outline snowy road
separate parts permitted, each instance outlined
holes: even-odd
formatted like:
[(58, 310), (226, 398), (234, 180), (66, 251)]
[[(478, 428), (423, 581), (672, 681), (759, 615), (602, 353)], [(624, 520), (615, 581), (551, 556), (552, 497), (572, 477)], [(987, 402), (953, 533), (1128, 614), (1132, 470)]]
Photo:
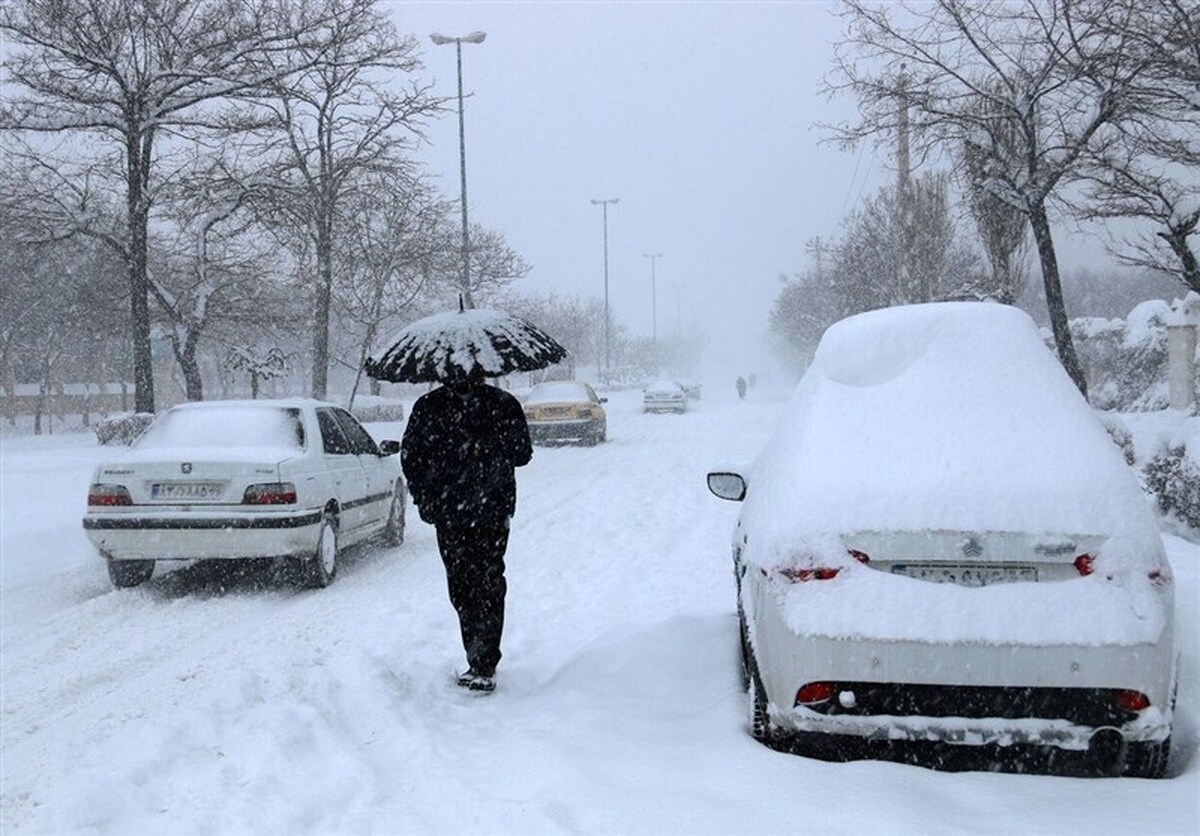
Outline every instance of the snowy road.
[[(710, 465), (752, 457), (764, 440), (783, 401), (759, 393), (744, 402), (709, 395), (685, 416), (640, 414), (638, 393), (618, 393), (608, 406), (610, 442), (595, 448), (537, 448), (532, 465), (520, 471), (518, 508), (509, 553), (509, 602), (499, 691), (486, 699), (463, 694), (451, 682), (462, 655), (432, 532), (410, 508), (408, 541), (398, 549), (350, 554), (334, 585), (323, 591), (294, 591), (259, 568), (229, 579), (197, 567), (159, 576), (139, 590), (113, 592), (78, 523), (92, 464), (109, 452), (84, 436), (4, 440), (0, 502), (0, 668), (3, 702), (0, 735), (0, 829), (4, 832), (222, 833), (569, 832), (643, 833), (840, 832), (1200, 832), (1200, 772), (1195, 757), (1200, 691), (1196, 662), (1200, 548), (1171, 537), (1185, 665), (1173, 779), (1155, 782), (972, 773), (949, 774), (885, 763), (827, 764), (772, 752), (750, 740), (735, 666), (736, 636), (727, 541), (738, 506), (711, 498), (702, 479)], [(400, 426), (375, 425), (376, 434), (398, 438)]]

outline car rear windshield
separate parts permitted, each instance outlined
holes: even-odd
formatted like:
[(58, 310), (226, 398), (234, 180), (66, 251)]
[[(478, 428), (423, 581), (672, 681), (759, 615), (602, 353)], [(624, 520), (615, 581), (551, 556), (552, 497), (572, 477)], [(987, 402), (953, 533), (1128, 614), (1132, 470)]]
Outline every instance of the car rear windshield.
[(141, 436), (136, 445), (138, 449), (165, 447), (264, 447), (302, 449), (304, 445), (304, 432), (299, 409), (261, 406), (174, 409), (164, 414)]
[(534, 388), (527, 397), (526, 402), (530, 404), (560, 402), (586, 401), (590, 399), (586, 389), (582, 384), (564, 382), (562, 383), (542, 384)]

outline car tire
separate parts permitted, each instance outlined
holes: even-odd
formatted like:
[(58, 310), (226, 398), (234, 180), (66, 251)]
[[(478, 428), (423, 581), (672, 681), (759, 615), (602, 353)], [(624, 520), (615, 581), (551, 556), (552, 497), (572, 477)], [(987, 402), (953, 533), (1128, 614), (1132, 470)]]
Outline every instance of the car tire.
[(747, 644), (746, 648), (749, 685), (750, 719), (750, 728), (752, 737), (757, 741), (769, 744), (772, 734), (766, 695), (761, 681), (753, 651)]
[(332, 513), (326, 511), (322, 518), (316, 546), (314, 553), (306, 559), (302, 558), (302, 576), (308, 588), (325, 588), (334, 580), (338, 566), (338, 539), (337, 522)]
[(123, 560), (107, 559), (107, 566), (110, 579), (115, 588), (129, 588), (137, 586), (149, 580), (153, 573), (155, 565), (155, 560)]
[(1166, 774), (1172, 738), (1168, 737), (1160, 742), (1135, 742), (1127, 744), (1122, 771), (1122, 775), (1130, 777), (1157, 779), (1163, 778)]
[(404, 541), (406, 522), (406, 497), (403, 485), (398, 482), (395, 486), (389, 508), (389, 516), (381, 536), (381, 542), (387, 547), (399, 547)]

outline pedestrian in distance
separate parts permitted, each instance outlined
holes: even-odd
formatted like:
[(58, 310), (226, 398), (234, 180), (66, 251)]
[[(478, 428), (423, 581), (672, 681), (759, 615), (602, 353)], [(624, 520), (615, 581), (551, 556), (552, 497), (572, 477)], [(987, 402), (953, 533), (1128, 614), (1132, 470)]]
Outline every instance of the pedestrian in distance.
[(736, 381), (736, 388), (739, 399), (744, 399), (747, 387), (747, 383), (743, 377), (739, 376)]
[(421, 396), (415, 403), (401, 444), (401, 461), (409, 490), (422, 520), (436, 526), (438, 547), (446, 570), (450, 601), (457, 612), (468, 669), (458, 677), (458, 685), (476, 691), (489, 692), (495, 689), (496, 668), (500, 660), (506, 595), (505, 562), (511, 520), (516, 506), (515, 468), (527, 464), (532, 458), (532, 444), (523, 410), (516, 397), (487, 383), (478, 367), (470, 374), (456, 378)]

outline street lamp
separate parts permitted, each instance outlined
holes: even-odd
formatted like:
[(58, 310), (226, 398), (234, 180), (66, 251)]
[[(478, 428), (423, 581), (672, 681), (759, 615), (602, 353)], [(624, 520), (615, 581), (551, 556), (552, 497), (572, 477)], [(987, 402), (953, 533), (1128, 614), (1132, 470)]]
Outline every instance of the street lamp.
[(652, 349), (657, 369), (657, 324), (656, 301), (657, 297), (656, 292), (656, 275), (655, 270), (656, 260), (662, 257), (662, 253), (648, 253), (643, 255), (650, 260), (651, 268), (652, 290)]
[(467, 308), (474, 308), (470, 285), (470, 269), (466, 167), (461, 45), (465, 42), (475, 44), (482, 43), (486, 37), (486, 32), (477, 31), (462, 37), (449, 37), (434, 32), (430, 37), (435, 45), (455, 44), (457, 61), (458, 106), (460, 142), (461, 203), (462, 234), (462, 272), (460, 281), (464, 303)]
[(609, 204), (616, 205), (619, 201), (619, 197), (610, 199), (591, 199), (592, 204), (602, 206), (604, 230), (604, 280), (605, 302), (604, 319), (605, 383), (610, 373), (610, 331), (609, 298), (608, 255), (607, 210)]

